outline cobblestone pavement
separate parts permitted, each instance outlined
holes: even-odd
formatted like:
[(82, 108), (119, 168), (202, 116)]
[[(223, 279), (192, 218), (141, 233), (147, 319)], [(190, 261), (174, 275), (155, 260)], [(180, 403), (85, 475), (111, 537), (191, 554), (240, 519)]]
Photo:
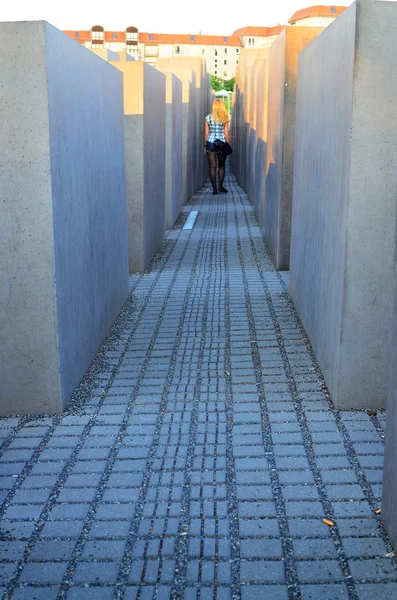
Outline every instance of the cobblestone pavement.
[[(230, 600), (392, 600), (397, 598), (396, 561), (377, 514), (381, 494), (384, 415), (371, 416), (363, 412), (338, 412), (333, 408), (287, 291), (287, 275), (275, 272), (247, 198), (230, 176), (228, 185), (233, 193), (212, 197), (207, 186), (186, 208), (200, 211), (193, 230), (176, 225), (146, 275), (131, 277), (131, 297), (63, 417), (1, 419), (1, 593), (2, 599), (75, 600), (137, 599)], [(332, 527), (323, 522), (323, 517), (335, 523)]]

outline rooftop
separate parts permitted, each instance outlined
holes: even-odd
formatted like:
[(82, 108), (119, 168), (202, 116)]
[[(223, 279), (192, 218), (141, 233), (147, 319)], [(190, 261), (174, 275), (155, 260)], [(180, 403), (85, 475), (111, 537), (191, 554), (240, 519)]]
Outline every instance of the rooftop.
[(336, 18), (346, 10), (346, 6), (315, 5), (315, 6), (308, 7), (295, 12), (289, 21), (289, 23), (295, 22), (303, 19), (315, 17), (321, 17)]
[(139, 42), (143, 43), (147, 43), (178, 44), (184, 45), (188, 44), (203, 45), (237, 46), (241, 47), (242, 45), (240, 38), (234, 35), (232, 36), (197, 35), (195, 34), (168, 34), (154, 33), (152, 34), (139, 32)]
[[(230, 36), (199, 35), (193, 34), (164, 34), (160, 33), (138, 32), (138, 39), (140, 43), (167, 44), (183, 44), (231, 46), (242, 47), (242, 43), (240, 38), (234, 35)], [(63, 32), (70, 37), (80, 42), (87, 42), (91, 41), (91, 30), (67, 30)], [(126, 31), (104, 31), (104, 40), (107, 42), (126, 42)]]
[(234, 32), (233, 36), (241, 37), (245, 36), (268, 37), (279, 34), (284, 29), (284, 25), (279, 25), (272, 27), (265, 27), (247, 26), (239, 29)]

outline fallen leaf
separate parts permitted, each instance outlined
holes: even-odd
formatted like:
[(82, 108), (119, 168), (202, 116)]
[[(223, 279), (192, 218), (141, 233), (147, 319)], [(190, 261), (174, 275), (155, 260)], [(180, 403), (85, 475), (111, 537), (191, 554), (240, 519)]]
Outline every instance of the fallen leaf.
[(377, 514), (381, 514), (382, 510), (383, 509), (379, 509), (374, 512)]
[(322, 522), (331, 527), (334, 526), (334, 522), (327, 519), (323, 519)]

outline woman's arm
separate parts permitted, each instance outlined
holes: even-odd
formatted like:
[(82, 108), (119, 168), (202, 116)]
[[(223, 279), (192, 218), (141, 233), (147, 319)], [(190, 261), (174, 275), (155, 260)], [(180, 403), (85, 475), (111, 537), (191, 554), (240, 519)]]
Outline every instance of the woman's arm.
[(205, 119), (204, 128), (204, 139), (203, 141), (205, 146), (208, 137), (209, 135), (209, 125), (207, 121)]
[(204, 138), (203, 142), (204, 148), (204, 154), (206, 154), (206, 145), (207, 139), (209, 135), (209, 125), (207, 121), (208, 120), (205, 120), (204, 129)]
[(224, 126), (224, 132), (226, 140), (230, 145), (229, 125), (229, 122), (227, 122)]

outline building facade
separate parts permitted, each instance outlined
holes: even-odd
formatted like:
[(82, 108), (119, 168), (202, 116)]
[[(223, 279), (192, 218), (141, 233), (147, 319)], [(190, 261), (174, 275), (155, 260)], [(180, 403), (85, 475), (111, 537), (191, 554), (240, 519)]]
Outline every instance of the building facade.
[(189, 57), (198, 57), (206, 59), (208, 73), (227, 81), (235, 77), (236, 69), (241, 51), (244, 46), (262, 48), (270, 46), (283, 27), (269, 28), (261, 28), (247, 27), (237, 31), (231, 36), (219, 36), (184, 34), (161, 34), (141, 32), (135, 27), (129, 27), (124, 31), (105, 31), (101, 25), (96, 25), (87, 31), (65, 31), (64, 33), (82, 45), (93, 50), (107, 49), (117, 53), (126, 52), (134, 58), (155, 65), (158, 58)]
[[(278, 25), (274, 27), (257, 27), (249, 26), (236, 30), (232, 36), (218, 36), (195, 34), (167, 34), (140, 32), (136, 26), (129, 26), (123, 31), (106, 31), (102, 25), (94, 25), (90, 30), (76, 31), (65, 31), (64, 33), (86, 47), (93, 50), (108, 50), (118, 53), (125, 52), (133, 58), (155, 65), (158, 58), (171, 58), (180, 56), (205, 58), (209, 73), (227, 81), (235, 77), (240, 53), (242, 48), (262, 49), (270, 47), (274, 41), (283, 29), (285, 25)], [(327, 26), (344, 11), (347, 7), (335, 6), (313, 6), (296, 12), (289, 21), (289, 25)]]
[(237, 37), (242, 41), (243, 47), (254, 48), (266, 48), (270, 47), (284, 27), (282, 24), (274, 27), (256, 27), (248, 26), (235, 31), (233, 36)]

